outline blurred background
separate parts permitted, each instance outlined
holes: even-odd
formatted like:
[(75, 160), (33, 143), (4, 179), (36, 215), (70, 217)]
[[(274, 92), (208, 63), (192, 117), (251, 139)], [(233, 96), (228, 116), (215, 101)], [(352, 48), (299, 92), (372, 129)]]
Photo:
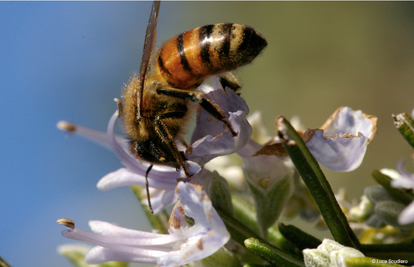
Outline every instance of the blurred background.
[[(1, 124), (0, 185), (0, 255), (13, 266), (71, 266), (67, 260), (56, 253), (57, 246), (71, 242), (60, 235), (64, 227), (56, 223), (57, 219), (65, 217), (73, 219), (78, 227), (89, 231), (88, 221), (93, 219), (117, 223), (121, 226), (148, 231), (150, 226), (142, 215), (140, 207), (129, 188), (119, 188), (106, 192), (97, 191), (96, 182), (108, 173), (122, 167), (114, 154), (90, 142), (77, 137), (68, 138), (54, 126), (60, 120), (66, 120), (104, 131), (109, 118), (116, 108), (113, 98), (119, 97), (123, 85), (139, 68), (145, 31), (152, 2), (0, 2), (0, 120)], [(393, 168), (396, 160), (402, 157), (408, 160), (413, 151), (394, 128), (391, 113), (410, 112), (414, 106), (414, 2), (163, 2), (161, 7), (158, 29), (158, 43), (184, 31), (207, 24), (230, 22), (250, 25), (267, 38), (269, 45), (254, 63), (239, 70), (238, 74), (244, 85), (242, 94), (252, 111), (261, 110), (268, 132), (274, 135), (274, 120), (280, 114), (289, 118), (298, 114), (306, 127), (317, 128), (339, 107), (345, 105), (379, 117), (378, 134), (370, 144), (363, 165), (355, 171), (348, 173), (325, 172), (335, 192), (341, 187), (347, 187), (350, 199), (359, 199), (365, 186), (375, 184), (370, 175), (371, 169)]]

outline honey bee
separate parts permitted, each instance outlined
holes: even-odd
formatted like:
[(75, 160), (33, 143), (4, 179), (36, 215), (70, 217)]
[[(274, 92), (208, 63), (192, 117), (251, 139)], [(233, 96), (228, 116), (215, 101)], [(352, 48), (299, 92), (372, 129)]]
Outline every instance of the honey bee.
[(182, 167), (187, 178), (191, 177), (184, 163), (185, 157), (183, 153), (178, 150), (176, 142), (186, 145), (183, 138), (183, 128), (191, 116), (190, 106), (197, 103), (215, 118), (224, 123), (233, 136), (237, 135), (220, 107), (213, 102), (203, 97), (203, 93), (194, 91), (205, 79), (213, 75), (221, 75), (220, 80), (222, 84), (235, 90), (239, 87), (237, 82), (228, 72), (251, 62), (262, 50), (268, 43), (260, 34), (250, 27), (237, 24), (225, 23), (203, 26), (183, 33), (171, 39), (162, 45), (155, 54), (154, 60), (152, 57), (156, 40), (157, 24), (160, 2), (154, 0), (149, 21), (147, 28), (141, 65), (139, 74), (134, 76), (130, 79), (123, 92), (123, 121), (125, 133), (130, 140), (129, 147), (135, 157), (151, 164), (147, 171), (146, 177), (154, 164), (171, 166), (177, 168)]

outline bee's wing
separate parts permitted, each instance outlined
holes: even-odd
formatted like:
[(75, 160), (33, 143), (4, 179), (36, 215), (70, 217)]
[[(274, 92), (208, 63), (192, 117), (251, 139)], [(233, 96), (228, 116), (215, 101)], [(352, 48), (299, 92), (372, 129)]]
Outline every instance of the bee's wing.
[(160, 5), (160, 1), (154, 1), (152, 7), (151, 13), (146, 31), (145, 41), (144, 43), (143, 54), (140, 69), (139, 76), (140, 84), (140, 88), (138, 88), (137, 101), (137, 107), (139, 111), (137, 115), (138, 120), (141, 116), (141, 104), (142, 102), (144, 85), (148, 71), (149, 71), (150, 63), (153, 51), (155, 46), (157, 34), (157, 30), (156, 26), (157, 24)]

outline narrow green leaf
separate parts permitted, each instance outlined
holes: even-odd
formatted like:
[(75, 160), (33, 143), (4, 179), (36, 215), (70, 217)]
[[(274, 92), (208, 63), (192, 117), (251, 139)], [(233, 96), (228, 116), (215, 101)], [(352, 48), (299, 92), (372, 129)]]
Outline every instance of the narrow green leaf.
[(251, 237), (258, 238), (259, 240), (260, 236), (253, 231), (247, 227), (242, 223), (233, 217), (229, 215), (225, 212), (219, 209), (216, 209), (216, 210), (225, 224), (227, 229), (228, 230), (230, 234), (232, 239), (236, 241), (238, 243), (244, 246), (244, 240)]
[(406, 141), (414, 148), (414, 121), (410, 116), (405, 113), (403, 113), (396, 115), (392, 115), (393, 119), (394, 119), (394, 123), (399, 132), (400, 132)]
[(279, 224), (279, 229), (282, 235), (299, 249), (302, 251), (302, 250), (307, 248), (312, 249), (316, 248), (323, 242), (320, 240), (292, 225), (289, 225)]
[[(224, 247), (222, 247), (216, 252), (208, 257), (205, 258), (198, 261), (203, 265), (201, 266), (210, 266), (214, 267), (218, 266), (235, 267), (240, 267), (241, 265), (240, 261), (239, 260), (235, 254), (234, 254), (229, 250)], [(195, 266), (197, 266), (196, 263)]]
[(390, 183), (392, 179), (388, 176), (384, 174), (377, 170), (373, 170), (372, 173), (373, 178), (394, 198), (399, 200), (403, 203), (407, 205), (413, 201), (414, 200), (414, 196), (413, 195), (393, 187), (392, 187)]
[(396, 259), (407, 260), (410, 265), (414, 265), (414, 243), (400, 243), (396, 244), (361, 244), (361, 252), (365, 255), (369, 257), (377, 258), (382, 259)]
[(292, 267), (305, 266), (303, 259), (295, 255), (290, 254), (275, 247), (253, 238), (245, 239), (244, 245), (245, 243), (246, 248), (263, 258), (269, 262), (281, 267)]
[[(237, 196), (232, 197), (233, 206), (235, 210), (235, 217), (238, 221), (243, 222), (243, 224), (258, 235), (260, 234), (256, 219), (256, 214), (254, 209), (252, 205), (248, 203), (244, 200)], [(298, 249), (291, 243), (280, 233), (278, 227), (273, 226), (268, 229), (268, 240), (273, 244), (282, 249), (297, 254), (302, 252), (296, 250)]]
[(252, 205), (236, 195), (233, 195), (232, 198), (233, 208), (234, 206), (235, 217), (238, 221), (243, 222), (243, 224), (258, 235), (260, 234), (260, 231), (257, 222), (256, 217), (256, 213)]
[(399, 229), (404, 232), (410, 232), (414, 230), (414, 223), (413, 223), (402, 225), (398, 222), (398, 217), (402, 210), (406, 208), (406, 206), (400, 203), (393, 201), (382, 201), (375, 204), (375, 213), (381, 220), (387, 224)]
[(230, 187), (227, 181), (227, 180), (220, 176), (218, 172), (214, 171), (212, 176), (213, 176), (209, 185), (209, 189), (208, 190), (210, 199), (212, 203), (215, 208), (219, 208), (225, 211), (230, 215), (234, 215), (234, 209), (232, 203), (232, 198), (230, 190)]
[(282, 141), (285, 149), (289, 155), (302, 178), (312, 195), (325, 221), (335, 240), (343, 245), (359, 249), (360, 244), (355, 234), (350, 227), (345, 216), (336, 200), (335, 196), (318, 163), (313, 156), (300, 136), (285, 118), (280, 116), (276, 121), (276, 127), (278, 134)]
[(245, 267), (269, 267), (269, 265), (265, 265), (255, 264), (246, 264), (242, 266)]
[(168, 222), (169, 218), (168, 214), (164, 211), (159, 213), (156, 215), (152, 214), (146, 205), (142, 204), (141, 200), (141, 193), (144, 188), (141, 186), (136, 185), (132, 185), (131, 188), (138, 199), (138, 200), (142, 207), (153, 229), (158, 231), (158, 233), (163, 234), (168, 234)]
[(275, 226), (270, 227), (268, 231), (268, 240), (279, 248), (294, 254), (301, 255), (302, 255), (302, 251), (300, 250), (284, 236), (283, 236), (278, 227), (274, 225)]
[(390, 260), (384, 260), (367, 257), (362, 257), (360, 258), (349, 258), (345, 260), (346, 262), (346, 266), (349, 267), (379, 267), (377, 266), (386, 267), (397, 267), (399, 266), (404, 267), (401, 265), (390, 262)]

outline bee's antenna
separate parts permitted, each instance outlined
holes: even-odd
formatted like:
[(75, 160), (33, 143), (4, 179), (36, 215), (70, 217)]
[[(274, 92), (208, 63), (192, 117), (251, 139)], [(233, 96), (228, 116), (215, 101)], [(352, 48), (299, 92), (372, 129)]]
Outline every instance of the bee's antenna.
[(152, 214), (154, 213), (152, 207), (150, 197), (148, 181), (148, 175), (151, 170), (153, 166), (152, 163), (148, 168), (145, 174), (145, 183), (147, 196), (148, 204), (149, 209)]

